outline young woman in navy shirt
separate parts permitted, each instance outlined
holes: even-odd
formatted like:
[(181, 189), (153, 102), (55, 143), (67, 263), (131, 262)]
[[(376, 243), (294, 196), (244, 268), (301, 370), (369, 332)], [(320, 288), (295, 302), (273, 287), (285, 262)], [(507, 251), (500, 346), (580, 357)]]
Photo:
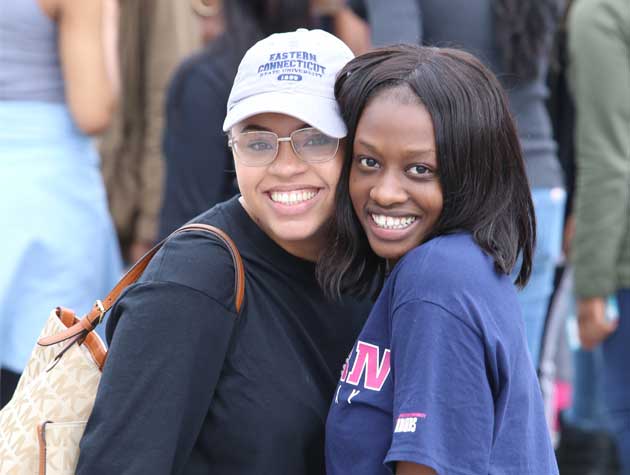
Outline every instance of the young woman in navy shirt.
[(375, 50), (350, 62), (339, 75), (335, 92), (348, 128), (347, 154), (338, 186), (333, 243), (318, 265), (319, 279), (330, 295), (350, 291), (364, 294), (374, 290), (373, 275), (386, 277), (375, 305), (344, 366), (328, 415), (326, 434), (327, 475), (345, 474), (450, 475), (552, 475), (558, 472), (544, 418), (541, 394), (527, 346), (516, 294), (509, 275), (515, 266), (520, 266), (516, 283), (524, 287), (530, 275), (535, 236), (535, 219), (520, 146), (504, 93), (495, 77), (474, 56), (457, 50), (402, 46)]

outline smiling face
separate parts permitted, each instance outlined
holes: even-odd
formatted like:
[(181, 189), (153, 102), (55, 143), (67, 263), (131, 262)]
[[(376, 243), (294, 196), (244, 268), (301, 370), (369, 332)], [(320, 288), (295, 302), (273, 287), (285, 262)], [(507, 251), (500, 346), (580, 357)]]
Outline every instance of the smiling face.
[(400, 86), (379, 93), (368, 102), (357, 125), (353, 148), (349, 187), (354, 210), (367, 236), (370, 246), (377, 255), (393, 262), (424, 241), (434, 227), (441, 213), (443, 205), (442, 189), (438, 177), (438, 166), (434, 130), (430, 114), (407, 86)]
[[(332, 215), (334, 207), (334, 192), (339, 179), (342, 163), (341, 145), (333, 159), (320, 163), (306, 163), (296, 155), (289, 142), (280, 142), (276, 159), (270, 164), (256, 167), (244, 165), (235, 156), (235, 165), (239, 187), (242, 195), (241, 202), (248, 213), (265, 233), (289, 253), (314, 262), (325, 244), (325, 225)], [(311, 126), (296, 118), (282, 114), (264, 113), (246, 119), (233, 127), (230, 133), (233, 137), (242, 132), (261, 130), (274, 132), (280, 137), (288, 137), (292, 132)]]

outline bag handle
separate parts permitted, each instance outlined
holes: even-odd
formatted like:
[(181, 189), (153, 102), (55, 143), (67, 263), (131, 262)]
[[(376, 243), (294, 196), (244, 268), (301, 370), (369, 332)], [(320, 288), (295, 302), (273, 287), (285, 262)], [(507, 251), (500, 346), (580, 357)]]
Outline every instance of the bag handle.
[(232, 259), (235, 271), (235, 306), (238, 314), (241, 310), (244, 298), (245, 287), (244, 268), (241, 256), (235, 244), (225, 232), (218, 228), (207, 224), (195, 223), (183, 226), (172, 233), (166, 238), (157, 244), (129, 269), (116, 285), (103, 300), (97, 300), (93, 308), (82, 318), (76, 324), (57, 334), (42, 338), (37, 342), (41, 346), (50, 346), (74, 338), (68, 346), (79, 340), (83, 339), (101, 323), (105, 314), (109, 311), (120, 295), (126, 288), (136, 282), (148, 265), (152, 258), (166, 242), (179, 233), (194, 231), (204, 231), (218, 238), (225, 244), (229, 251)]

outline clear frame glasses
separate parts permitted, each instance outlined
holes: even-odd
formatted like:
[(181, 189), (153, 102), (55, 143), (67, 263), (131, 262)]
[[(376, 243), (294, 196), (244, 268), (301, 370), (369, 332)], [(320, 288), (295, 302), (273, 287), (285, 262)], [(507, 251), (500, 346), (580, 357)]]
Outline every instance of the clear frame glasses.
[(329, 136), (315, 128), (310, 127), (293, 131), (289, 137), (279, 137), (276, 133), (268, 131), (252, 131), (239, 133), (229, 139), (228, 145), (234, 150), (236, 158), (245, 166), (264, 166), (273, 162), (277, 156), (280, 142), (290, 142), (293, 150), (300, 159), (308, 163), (321, 163), (332, 159), (336, 155), (340, 140)]

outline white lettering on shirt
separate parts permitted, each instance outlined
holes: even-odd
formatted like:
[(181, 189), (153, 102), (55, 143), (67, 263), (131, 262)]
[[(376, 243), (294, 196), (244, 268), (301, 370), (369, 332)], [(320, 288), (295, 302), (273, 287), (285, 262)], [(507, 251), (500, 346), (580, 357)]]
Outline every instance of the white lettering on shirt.
[(359, 390), (355, 390), (353, 389), (347, 400), (348, 404), (351, 404), (351, 400), (361, 392)]
[(396, 425), (394, 432), (396, 433), (407, 432), (416, 432), (416, 426), (417, 418), (412, 417), (410, 418), (398, 418)]
[(404, 414), (400, 414), (398, 418), (395, 426), (394, 433), (407, 433), (416, 431), (416, 425), (419, 418), (422, 419), (426, 419), (426, 414), (422, 413), (406, 413)]

